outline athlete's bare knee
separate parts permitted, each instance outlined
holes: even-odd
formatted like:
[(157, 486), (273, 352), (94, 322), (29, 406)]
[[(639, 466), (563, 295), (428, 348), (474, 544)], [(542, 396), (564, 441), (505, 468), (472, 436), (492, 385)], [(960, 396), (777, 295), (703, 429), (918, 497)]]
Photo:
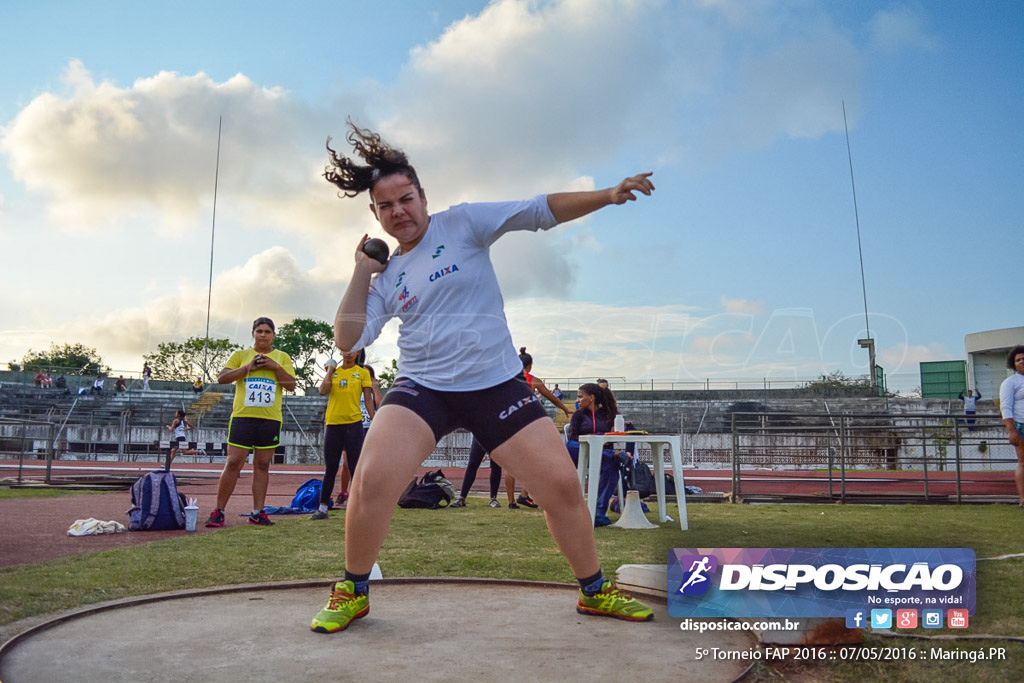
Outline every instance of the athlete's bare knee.
[(246, 456), (237, 457), (233, 457), (229, 455), (225, 463), (224, 472), (239, 473), (245, 465)]
[(350, 486), (353, 495), (361, 498), (377, 500), (386, 495), (395, 487), (391, 473), (384, 468), (367, 466), (362, 461), (351, 479)]

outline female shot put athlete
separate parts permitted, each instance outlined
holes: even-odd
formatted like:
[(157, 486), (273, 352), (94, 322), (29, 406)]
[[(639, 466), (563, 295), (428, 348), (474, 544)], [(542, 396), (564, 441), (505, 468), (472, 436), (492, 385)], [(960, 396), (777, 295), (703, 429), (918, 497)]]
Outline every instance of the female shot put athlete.
[(574, 471), (559, 434), (527, 384), (504, 315), (502, 297), (489, 256), (490, 246), (508, 231), (546, 229), (613, 204), (623, 204), (655, 190), (646, 172), (602, 190), (541, 195), (524, 201), (460, 205), (428, 215), (426, 195), (404, 153), (383, 143), (378, 135), (352, 125), (348, 139), (364, 163), (360, 164), (331, 150), (325, 177), (350, 198), (368, 190), (371, 210), (385, 232), (398, 242), (398, 248), (385, 265), (369, 257), (356, 249), (354, 271), (335, 318), (335, 343), (344, 352), (369, 346), (390, 318), (400, 318), (398, 374), (368, 432), (353, 483), (346, 517), (344, 578), (334, 584), (327, 605), (312, 619), (311, 630), (336, 633), (368, 613), (368, 577), (387, 533), (396, 502), (409, 481), (442, 436), (459, 427), (470, 430), (489, 454), (526, 487), (544, 511), (548, 528), (581, 585), (577, 611), (635, 621), (651, 620), (653, 612), (603, 578), (597, 555), (592, 523)]

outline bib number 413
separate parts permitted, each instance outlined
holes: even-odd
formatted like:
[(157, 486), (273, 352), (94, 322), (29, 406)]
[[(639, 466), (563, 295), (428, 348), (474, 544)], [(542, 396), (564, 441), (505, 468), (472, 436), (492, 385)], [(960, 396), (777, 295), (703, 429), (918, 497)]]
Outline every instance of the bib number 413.
[(244, 404), (247, 407), (270, 407), (274, 405), (276, 394), (276, 386), (274, 382), (264, 379), (249, 379), (246, 383), (245, 399)]

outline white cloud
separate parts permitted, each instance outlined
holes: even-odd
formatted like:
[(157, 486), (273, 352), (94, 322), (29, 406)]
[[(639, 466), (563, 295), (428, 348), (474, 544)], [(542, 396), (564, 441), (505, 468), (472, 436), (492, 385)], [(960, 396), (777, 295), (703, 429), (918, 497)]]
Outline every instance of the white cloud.
[[(380, 235), (363, 198), (340, 200), (321, 177), (326, 135), (344, 138), (340, 123), (347, 112), (406, 150), (420, 171), (433, 211), (458, 202), (518, 198), (540, 192), (603, 187), (644, 168), (606, 169), (624, 153), (648, 167), (667, 162), (696, 168), (729, 150), (762, 146), (784, 137), (813, 137), (841, 127), (836, 102), (859, 91), (861, 57), (852, 42), (818, 11), (778, 12), (774, 3), (607, 0), (496, 0), (479, 13), (452, 25), (434, 42), (414, 49), (397, 82), (339, 93), (329, 109), (296, 98), (282, 86), (256, 83), (242, 73), (220, 83), (202, 73), (187, 75), (164, 71), (125, 85), (96, 81), (82, 62), (69, 63), (65, 91), (40, 93), (1, 132), (0, 145), (15, 178), (48, 207), (52, 225), (41, 239), (56, 239), (53, 228), (96, 236), (99, 251), (123, 248), (115, 229), (156, 226), (154, 255), (145, 264), (126, 263), (126, 281), (154, 288), (148, 304), (125, 300), (139, 292), (107, 289), (90, 294), (96, 308), (79, 321), (47, 327), (126, 358), (152, 350), (159, 340), (188, 337), (205, 328), (206, 282), (179, 276), (182, 253), (192, 262), (210, 220), (219, 115), (224, 117), (218, 192), (218, 222), (227, 230), (214, 286), (212, 331), (240, 342), (248, 339), (248, 325), (255, 316), (331, 318), (351, 267), (351, 251), (362, 232)], [(524, 337), (542, 367), (556, 367), (568, 375), (624, 374), (638, 376), (756, 367), (749, 355), (709, 355), (692, 334), (699, 321), (687, 306), (618, 308), (575, 303), (563, 310), (578, 273), (596, 255), (611, 264), (620, 254), (606, 249), (585, 224), (545, 233), (508, 236), (492, 251), (517, 341)], [(725, 317), (760, 316), (759, 302), (722, 298)], [(46, 309), (48, 292), (26, 293), (26, 308)], [(723, 354), (734, 332), (715, 329), (714, 353)], [(749, 350), (759, 337), (748, 318), (743, 342)], [(87, 289), (91, 283), (68, 279), (55, 286)], [(771, 339), (774, 349), (784, 348), (785, 334)]]
[[(246, 344), (251, 341), (251, 321), (260, 316), (270, 316), (279, 326), (299, 317), (329, 320), (341, 297), (341, 283), (336, 279), (324, 279), (322, 275), (303, 271), (288, 251), (282, 247), (273, 247), (250, 257), (242, 266), (228, 270), (215, 277), (210, 312), (210, 334), (212, 338), (227, 338), (236, 343)], [(159, 343), (173, 340), (178, 341), (205, 334), (208, 290), (185, 286), (155, 298), (142, 306), (118, 308), (97, 319), (72, 321), (44, 331), (50, 340), (79, 342), (97, 348), (106, 363), (117, 369), (131, 370), (144, 353), (154, 352)], [(48, 342), (36, 344), (37, 348), (48, 348)]]
[(424, 167), (436, 166), (473, 198), (497, 188), (545, 188), (606, 162), (622, 147), (655, 149), (663, 159), (680, 159), (672, 150), (698, 147), (707, 151), (764, 145), (780, 137), (814, 137), (841, 127), (837, 104), (844, 96), (855, 97), (859, 87), (861, 58), (850, 40), (823, 14), (809, 6), (802, 12), (781, 11), (774, 3), (683, 3), (618, 0), (569, 0), (539, 3), (526, 0), (497, 0), (480, 13), (453, 24), (437, 41), (414, 50), (398, 86), (400, 107), (382, 107), (383, 126), (398, 143), (415, 150)]
[(720, 299), (720, 303), (727, 313), (743, 314), (750, 315), (757, 315), (761, 313), (763, 309), (763, 303), (758, 301), (751, 301), (744, 299), (731, 299), (723, 295)]
[(935, 343), (926, 345), (908, 345), (904, 342), (878, 351), (878, 363), (885, 367), (891, 373), (910, 370), (917, 370), (917, 365), (922, 362), (941, 361), (956, 358), (943, 345)]
[(939, 44), (938, 38), (928, 31), (926, 18), (920, 10), (902, 5), (879, 11), (869, 22), (872, 46), (882, 52), (893, 52), (908, 47), (929, 51), (935, 49)]
[[(3, 131), (2, 150), (8, 155), (13, 175), (30, 191), (46, 198), (53, 221), (66, 230), (96, 231), (143, 217), (148, 222), (178, 231), (207, 222), (216, 180), (221, 200), (231, 203), (236, 219), (247, 225), (267, 226), (288, 232), (324, 229), (330, 216), (336, 210), (332, 192), (320, 178), (326, 129), (324, 114), (292, 99), (281, 87), (261, 87), (240, 74), (220, 84), (201, 73), (189, 77), (164, 71), (123, 88), (109, 82), (96, 83), (83, 64), (72, 60), (64, 77), (70, 91), (64, 95), (45, 92), (30, 102)], [(218, 171), (218, 119), (223, 117), (223, 130)]]

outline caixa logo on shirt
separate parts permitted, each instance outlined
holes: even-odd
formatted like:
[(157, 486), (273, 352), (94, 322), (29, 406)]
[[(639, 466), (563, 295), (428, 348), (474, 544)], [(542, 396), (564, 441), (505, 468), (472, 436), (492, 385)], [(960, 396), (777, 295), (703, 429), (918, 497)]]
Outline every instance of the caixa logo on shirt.
[(434, 282), (445, 276), (459, 271), (457, 264), (452, 264), (437, 271), (428, 277), (430, 282)]

